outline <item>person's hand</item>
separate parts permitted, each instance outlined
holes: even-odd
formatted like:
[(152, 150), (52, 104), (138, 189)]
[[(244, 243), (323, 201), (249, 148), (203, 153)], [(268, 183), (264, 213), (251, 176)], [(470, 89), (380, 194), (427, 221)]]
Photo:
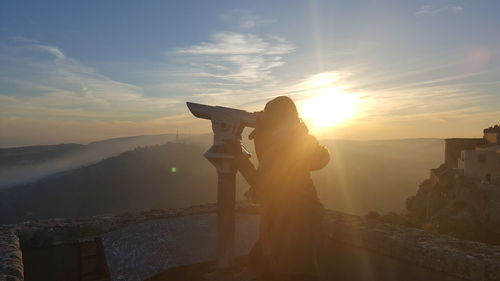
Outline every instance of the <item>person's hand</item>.
[(257, 116), (255, 127), (255, 129), (249, 134), (248, 138), (251, 140), (252, 140), (259, 134), (258, 132), (262, 130), (264, 121), (264, 111), (259, 111), (257, 112), (253, 112), (258, 115)]
[(257, 115), (256, 124), (255, 128), (257, 128), (261, 127), (264, 121), (264, 111), (258, 111), (254, 113), (258, 114)]
[(239, 141), (232, 141), (226, 143), (227, 152), (234, 156), (235, 158), (239, 158), (243, 156), (244, 155), (241, 144)]

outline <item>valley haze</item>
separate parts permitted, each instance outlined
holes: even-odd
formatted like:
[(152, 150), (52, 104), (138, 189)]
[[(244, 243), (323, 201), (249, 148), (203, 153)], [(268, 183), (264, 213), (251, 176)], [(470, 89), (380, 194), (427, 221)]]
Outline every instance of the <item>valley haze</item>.
[[(211, 145), (212, 138), (210, 134), (184, 136), (177, 137), (174, 133), (161, 135), (138, 136), (105, 140), (84, 145), (72, 144), (10, 148), (0, 149), (0, 171), (3, 187), (0, 191), (0, 210), (2, 222), (14, 222), (39, 218), (94, 215), (161, 208), (186, 207), (195, 204), (215, 203), (216, 197), (216, 171), (201, 153)], [(320, 140), (330, 151), (333, 158), (326, 168), (312, 174), (321, 200), (326, 208), (363, 215), (370, 211), (385, 212), (403, 212), (406, 198), (414, 194), (420, 182), (429, 176), (429, 168), (438, 166), (443, 161), (444, 141), (439, 139), (424, 139), (413, 139), (360, 141), (346, 140)], [(244, 199), (243, 194), (250, 188), (238, 173), (237, 199)], [(253, 143), (248, 140), (246, 130), (243, 137), (243, 145), (254, 155)], [(255, 154), (251, 159), (256, 163)]]

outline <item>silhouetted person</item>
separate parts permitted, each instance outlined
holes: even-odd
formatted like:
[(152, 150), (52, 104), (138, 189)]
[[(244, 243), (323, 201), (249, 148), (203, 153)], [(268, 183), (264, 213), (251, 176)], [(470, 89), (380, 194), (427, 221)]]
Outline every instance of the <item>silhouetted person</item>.
[[(314, 136), (308, 135), (308, 129), (299, 117), (296, 107), (291, 98), (280, 96), (267, 103), (255, 130), (250, 134), (249, 138), (254, 140), (255, 148), (259, 164), (254, 177), (249, 181), (252, 187), (250, 191), (251, 195), (260, 205), (261, 220), (259, 240), (252, 250), (250, 257), (254, 272), (259, 268), (265, 270), (265, 279), (280, 280), (316, 280), (316, 252), (322, 218), (323, 207), (319, 200), (314, 186), (310, 176), (310, 171), (323, 168), (329, 161), (330, 157), (327, 149), (320, 145)], [(248, 166), (248, 161), (241, 157), (237, 163)]]

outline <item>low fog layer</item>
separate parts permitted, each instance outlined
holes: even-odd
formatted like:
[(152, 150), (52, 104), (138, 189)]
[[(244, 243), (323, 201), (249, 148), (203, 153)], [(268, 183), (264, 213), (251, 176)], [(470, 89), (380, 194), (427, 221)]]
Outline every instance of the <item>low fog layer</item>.
[(135, 148), (139, 146), (146, 146), (158, 144), (163, 144), (175, 138), (175, 135), (167, 134), (162, 135), (138, 136), (111, 139), (103, 141), (93, 142), (86, 145), (78, 144), (65, 144), (21, 147), (11, 148), (0, 148), (0, 189), (33, 181), (42, 177), (76, 168), (96, 162)]
[[(103, 160), (97, 163), (49, 176), (34, 182), (0, 190), (0, 223), (54, 217), (75, 217), (109, 213), (144, 210), (156, 208), (171, 208), (216, 202), (216, 171), (202, 155), (203, 151), (210, 146), (211, 135), (201, 135), (183, 139), (179, 144), (175, 142), (147, 147), (144, 143), (135, 142), (136, 146), (143, 146)], [(437, 139), (410, 139), (404, 140), (369, 141), (327, 140), (321, 141), (332, 153), (332, 161), (323, 170), (312, 173), (321, 200), (327, 208), (362, 215), (372, 210), (383, 212), (391, 211), (402, 212), (406, 198), (415, 194), (419, 183), (428, 177), (429, 169), (437, 166), (442, 162), (444, 150), (444, 141)], [(115, 140), (102, 142), (109, 144), (107, 153), (117, 153), (118, 148), (126, 150), (124, 141), (121, 147)], [(249, 186), (238, 175), (237, 195), (240, 200)], [(245, 146), (253, 152), (253, 145), (245, 140)]]

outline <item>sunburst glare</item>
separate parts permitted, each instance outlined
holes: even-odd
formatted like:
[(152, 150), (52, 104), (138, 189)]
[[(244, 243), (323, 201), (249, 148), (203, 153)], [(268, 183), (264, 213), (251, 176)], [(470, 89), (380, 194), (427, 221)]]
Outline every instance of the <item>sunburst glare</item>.
[(360, 115), (365, 102), (361, 93), (351, 93), (347, 91), (342, 87), (332, 85), (338, 82), (338, 77), (329, 73), (323, 73), (314, 76), (307, 80), (302, 85), (306, 86), (307, 90), (302, 92), (309, 97), (298, 102), (298, 105), (301, 116), (313, 130), (323, 130), (332, 127), (339, 126), (346, 123), (347, 121)]

